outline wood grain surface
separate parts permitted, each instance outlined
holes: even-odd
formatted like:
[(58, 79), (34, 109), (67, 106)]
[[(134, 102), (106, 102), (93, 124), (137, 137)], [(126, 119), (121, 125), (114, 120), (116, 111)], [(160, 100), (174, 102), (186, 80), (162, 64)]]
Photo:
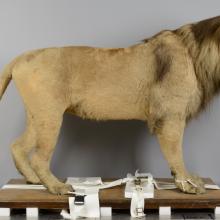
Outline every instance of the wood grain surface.
[[(145, 199), (145, 209), (157, 209), (161, 206), (170, 206), (174, 209), (204, 209), (215, 208), (216, 206), (220, 206), (220, 190), (207, 190), (206, 194), (199, 195), (195, 195), (185, 194), (181, 192), (177, 189), (173, 190), (155, 190), (155, 197), (152, 199)], [(41, 209), (57, 209), (68, 208), (68, 195), (61, 196), (57, 195), (52, 195), (46, 190), (35, 190), (13, 189), (0, 189), (0, 207), (16, 208), (37, 207)], [(118, 186), (113, 188), (101, 190), (100, 193), (100, 203), (103, 208), (109, 206), (115, 209), (130, 209), (130, 199), (124, 198), (124, 186)], [(25, 181), (21, 179), (13, 179), (8, 182), (8, 184), (25, 184)], [(173, 179), (166, 179), (156, 178), (157, 181), (173, 182)], [(212, 179), (204, 178), (205, 183), (213, 183)]]

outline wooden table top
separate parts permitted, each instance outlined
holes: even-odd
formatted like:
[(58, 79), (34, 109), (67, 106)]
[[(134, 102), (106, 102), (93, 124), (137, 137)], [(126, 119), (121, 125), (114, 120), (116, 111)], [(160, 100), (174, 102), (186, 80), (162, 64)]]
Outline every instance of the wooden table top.
[[(36, 207), (42, 209), (59, 209), (68, 208), (68, 195), (56, 195), (50, 194), (47, 190), (13, 189), (0, 189), (0, 207), (15, 208), (19, 208)], [(197, 195), (189, 194), (185, 194), (181, 192), (177, 189), (169, 190), (159, 190), (155, 189), (155, 197), (151, 199), (145, 199), (145, 209), (157, 209), (161, 206), (171, 206), (171, 208), (181, 209), (185, 208), (189, 209), (214, 208), (217, 206), (220, 206), (220, 190), (207, 190), (205, 194)], [(130, 209), (130, 199), (124, 198), (124, 190), (125, 186), (117, 186), (117, 187), (101, 190), (99, 195), (100, 197), (100, 203), (102, 207), (111, 207), (114, 209)], [(25, 184), (25, 180), (19, 179), (13, 179), (8, 182), (8, 184)], [(173, 182), (173, 179), (158, 178), (154, 178), (159, 181), (169, 182)], [(205, 178), (204, 181), (209, 184), (213, 183), (212, 179)]]

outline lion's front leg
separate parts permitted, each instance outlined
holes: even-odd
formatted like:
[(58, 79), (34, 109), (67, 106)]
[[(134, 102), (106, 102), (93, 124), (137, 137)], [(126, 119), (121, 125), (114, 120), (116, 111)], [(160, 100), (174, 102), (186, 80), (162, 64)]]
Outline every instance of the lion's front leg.
[(161, 127), (156, 130), (156, 132), (160, 145), (162, 151), (170, 167), (172, 175), (174, 176), (176, 186), (182, 191), (186, 193), (190, 193), (199, 194), (205, 192), (204, 184), (202, 180), (198, 176), (189, 174), (185, 167), (183, 159), (182, 148), (182, 142), (185, 124), (185, 120), (180, 119), (176, 116), (171, 116), (171, 117), (164, 119), (161, 124)]

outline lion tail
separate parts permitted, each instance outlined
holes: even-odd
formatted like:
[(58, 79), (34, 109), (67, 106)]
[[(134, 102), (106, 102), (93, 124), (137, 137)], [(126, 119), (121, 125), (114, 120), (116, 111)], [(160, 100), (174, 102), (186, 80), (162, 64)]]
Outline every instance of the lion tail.
[(0, 100), (1, 100), (4, 93), (12, 78), (12, 72), (15, 65), (20, 57), (15, 58), (12, 62), (11, 62), (5, 66), (5, 67), (0, 75)]
[(13, 65), (11, 65), (11, 63), (7, 65), (6, 66), (3, 71), (3, 72), (0, 76), (0, 101), (6, 89), (12, 78), (12, 71)]

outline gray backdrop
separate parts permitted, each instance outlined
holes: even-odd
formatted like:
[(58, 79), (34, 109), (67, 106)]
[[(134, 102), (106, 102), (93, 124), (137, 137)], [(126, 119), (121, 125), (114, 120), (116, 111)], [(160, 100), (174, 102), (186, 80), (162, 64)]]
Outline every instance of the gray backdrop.
[[(169, 0), (154, 0), (150, 1), (146, 0), (40, 0), (0, 0), (0, 69), (14, 57), (22, 52), (36, 48), (67, 45), (86, 45), (104, 47), (121, 47), (131, 45), (164, 29), (175, 28), (181, 25), (214, 16), (218, 15), (220, 10), (220, 0), (209, 1), (205, 0), (187, 0), (183, 1)], [(59, 177), (74, 176), (92, 176), (115, 177), (124, 176), (128, 172), (133, 172), (137, 169), (146, 172), (150, 172), (155, 176), (166, 177), (170, 175), (167, 164), (160, 151), (158, 143), (154, 136), (150, 135), (144, 123), (139, 121), (124, 121), (96, 122), (88, 121), (69, 115), (65, 115), (62, 129), (53, 159), (51, 167), (54, 173)], [(184, 138), (184, 156), (188, 169), (203, 176), (208, 176), (220, 183), (219, 163), (220, 149), (219, 143), (220, 137), (219, 133), (220, 125), (219, 115), (220, 99), (216, 97), (210, 107), (195, 120), (191, 121), (186, 130)], [(0, 104), (0, 185), (10, 178), (19, 176), (14, 166), (10, 152), (10, 145), (23, 131), (25, 124), (25, 116), (22, 101), (16, 90), (13, 81), (8, 88)]]

